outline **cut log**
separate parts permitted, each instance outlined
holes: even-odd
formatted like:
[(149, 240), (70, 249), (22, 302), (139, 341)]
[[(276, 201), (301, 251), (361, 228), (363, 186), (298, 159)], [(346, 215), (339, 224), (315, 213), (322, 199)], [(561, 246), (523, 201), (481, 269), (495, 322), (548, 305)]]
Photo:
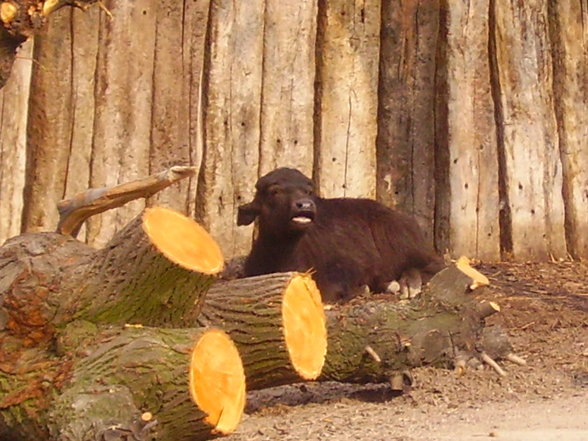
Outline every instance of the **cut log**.
[(334, 306), (327, 313), (329, 347), (324, 368), (320, 379), (350, 382), (378, 382), (387, 381), (399, 373), (414, 367), (428, 365), (443, 367), (455, 366), (457, 355), (480, 358), (483, 351), (491, 352), (495, 358), (503, 358), (512, 350), (505, 334), (496, 333), (486, 340), (484, 318), (500, 309), (495, 303), (481, 302), (471, 295), (471, 287), (484, 276), (466, 264), (462, 259), (458, 265), (453, 265), (437, 274), (425, 287), (422, 294), (409, 302), (394, 302), (380, 297), (374, 300), (359, 299), (350, 304)]
[(0, 362), (5, 370), (11, 372), (23, 349), (36, 345), (50, 344), (58, 330), (76, 318), (105, 323), (138, 323), (152, 326), (181, 322), (184, 314), (199, 309), (204, 295), (214, 279), (214, 274), (222, 269), (223, 258), (214, 240), (195, 222), (174, 211), (153, 207), (113, 238), (106, 248), (97, 251), (69, 237), (53, 233), (28, 234), (11, 239), (0, 250), (0, 324), (0, 342), (3, 346)]
[(198, 325), (220, 327), (226, 331), (235, 342), (241, 355), (247, 379), (247, 388), (250, 390), (290, 383), (304, 379), (309, 380), (316, 379), (320, 374), (325, 358), (327, 342), (325, 317), (319, 291), (310, 275), (297, 273), (278, 273), (219, 283), (213, 286), (208, 292), (205, 303), (197, 320)]
[[(240, 421), (245, 401), (245, 379), (241, 362), (236, 348), (228, 336), (220, 330), (188, 329), (160, 329), (136, 327), (104, 330), (93, 336), (82, 338), (83, 343), (71, 347), (65, 344), (66, 353), (59, 361), (49, 358), (45, 358), (45, 369), (32, 370), (25, 382), (25, 376), (15, 376), (12, 380), (21, 380), (19, 389), (11, 380), (12, 389), (0, 402), (0, 433), (7, 433), (6, 439), (50, 439), (55, 441), (116, 440), (149, 440), (172, 441), (209, 439), (216, 434), (226, 434), (232, 432)], [(61, 341), (77, 342), (84, 325), (76, 324), (65, 331)]]

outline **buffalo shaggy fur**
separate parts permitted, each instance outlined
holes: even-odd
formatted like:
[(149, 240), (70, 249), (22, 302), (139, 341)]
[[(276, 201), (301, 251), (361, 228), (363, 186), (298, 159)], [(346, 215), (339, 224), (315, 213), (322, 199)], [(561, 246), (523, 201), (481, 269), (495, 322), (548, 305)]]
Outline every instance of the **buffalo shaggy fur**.
[(372, 292), (383, 292), (391, 281), (400, 279), (405, 271), (417, 269), (425, 280), (444, 267), (443, 260), (429, 249), (415, 220), (372, 200), (348, 198), (323, 199), (315, 195), (312, 181), (296, 169), (279, 168), (260, 178), (256, 185), (256, 193), (252, 202), (239, 207), (237, 224), (248, 225), (258, 219), (258, 235), (244, 265), (244, 275), (250, 276), (289, 271), (311, 271), (325, 302), (345, 301), (362, 292), (367, 284)]

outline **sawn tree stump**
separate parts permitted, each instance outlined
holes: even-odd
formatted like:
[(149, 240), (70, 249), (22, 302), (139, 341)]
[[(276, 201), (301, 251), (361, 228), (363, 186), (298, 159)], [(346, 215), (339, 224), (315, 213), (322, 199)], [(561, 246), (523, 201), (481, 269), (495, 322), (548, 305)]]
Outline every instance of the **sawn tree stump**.
[[(203, 296), (223, 266), (223, 258), (217, 245), (199, 225), (177, 213), (163, 208), (152, 208), (122, 231), (103, 250), (94, 250), (67, 236), (51, 233), (23, 235), (9, 240), (0, 250), (0, 436), (4, 440), (108, 440), (127, 439), (131, 432), (136, 440), (150, 439), (155, 432), (159, 440), (206, 439), (217, 433), (228, 433), (236, 427), (244, 406), (245, 380), (239, 355), (229, 337), (219, 330), (191, 329), (167, 330), (142, 326), (165, 325), (186, 320), (186, 314), (195, 314), (201, 307)], [(135, 323), (134, 327), (123, 329), (124, 323)]]

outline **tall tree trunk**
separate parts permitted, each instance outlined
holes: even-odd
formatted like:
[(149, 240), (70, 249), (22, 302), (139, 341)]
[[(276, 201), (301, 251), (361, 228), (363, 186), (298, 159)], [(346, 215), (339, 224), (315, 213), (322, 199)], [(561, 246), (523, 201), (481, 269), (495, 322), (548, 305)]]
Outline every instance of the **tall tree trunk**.
[(587, 151), (588, 129), (586, 122), (586, 110), (588, 106), (588, 2), (584, 0), (577, 2), (548, 2), (554, 66), (554, 86), (555, 108), (557, 118), (561, 160), (563, 168), (563, 194), (566, 212), (566, 237), (569, 250), (574, 258), (588, 259), (588, 217), (585, 212), (588, 205), (588, 157)]
[(317, 0), (302, 0), (295, 2), (286, 2), (279, 0), (265, 0), (263, 64), (263, 80), (260, 123), (261, 133), (259, 172), (261, 176), (279, 166), (288, 166), (297, 168), (308, 175), (312, 174), (314, 136), (313, 132), (316, 28)]
[(26, 149), (26, 135), (27, 115), (30, 80), (32, 68), (32, 57), (33, 41), (31, 40), (24, 44), (18, 52), (18, 58), (14, 64), (10, 78), (6, 84), (0, 91), (0, 200), (0, 245), (8, 238), (17, 235), (21, 232), (21, 219), (24, 206), (22, 195), (25, 183)]
[[(104, 13), (100, 13), (99, 48), (96, 69), (96, 90), (95, 117), (93, 130), (92, 163), (90, 187), (112, 186), (122, 182), (126, 182), (149, 174), (149, 157), (151, 146), (152, 97), (153, 89), (156, 16), (157, 5), (149, 0), (139, 0), (131, 3), (127, 2), (108, 1), (104, 3), (113, 16), (109, 17)], [(88, 241), (101, 247), (112, 237), (113, 233), (124, 226), (132, 218), (139, 214), (145, 205), (143, 201), (135, 201), (122, 208), (91, 219), (88, 223)]]

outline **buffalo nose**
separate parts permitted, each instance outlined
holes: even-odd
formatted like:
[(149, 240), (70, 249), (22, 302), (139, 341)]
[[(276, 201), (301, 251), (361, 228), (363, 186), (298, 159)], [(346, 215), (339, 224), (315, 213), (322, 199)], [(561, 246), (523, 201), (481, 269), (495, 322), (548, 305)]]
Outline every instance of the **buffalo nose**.
[(296, 201), (295, 206), (297, 209), (302, 210), (314, 210), (315, 206), (314, 202), (310, 199), (303, 199), (305, 200), (300, 200)]

